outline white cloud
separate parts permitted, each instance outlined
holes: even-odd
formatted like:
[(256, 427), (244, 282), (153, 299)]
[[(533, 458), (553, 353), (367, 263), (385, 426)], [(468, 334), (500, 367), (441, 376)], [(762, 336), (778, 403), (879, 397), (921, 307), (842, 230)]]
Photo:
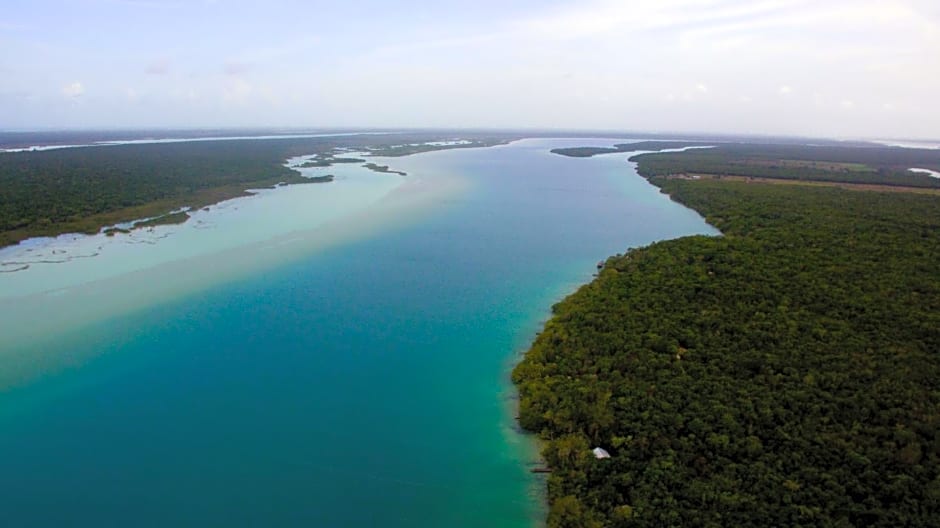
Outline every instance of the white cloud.
[(188, 101), (190, 102), (199, 99), (199, 93), (195, 89), (191, 88), (177, 88), (169, 92), (169, 97), (178, 101)]
[(223, 66), (223, 70), (226, 75), (233, 76), (238, 76), (242, 75), (246, 73), (250, 70), (250, 66), (245, 63), (234, 61), (227, 61)]
[(20, 32), (25, 31), (29, 31), (35, 29), (31, 26), (22, 24), (11, 23), (7, 21), (0, 21), (0, 31)]
[(232, 81), (224, 90), (222, 98), (225, 103), (234, 103), (238, 104), (245, 103), (247, 99), (251, 96), (254, 90), (253, 86), (247, 81), (245, 79), (237, 78)]
[(163, 58), (151, 62), (146, 69), (146, 73), (152, 75), (165, 75), (169, 73), (170, 67), (170, 60)]
[[(49, 71), (58, 71), (96, 88), (89, 98), (82, 82), (59, 90), (106, 120), (121, 105), (134, 109), (143, 126), (166, 123), (199, 126), (253, 124), (395, 126), (474, 126), (741, 131), (792, 134), (802, 133), (940, 136), (940, 106), (933, 103), (940, 90), (940, 4), (935, 0), (664, 0), (649, 3), (618, 0), (559, 0), (484, 18), (390, 16), (385, 7), (362, 19), (337, 18), (337, 11), (296, 4), (296, 10), (274, 9), (251, 11), (259, 19), (245, 20), (245, 10), (210, 9), (217, 18), (211, 27), (173, 28), (173, 42), (142, 35), (108, 47), (67, 47), (61, 43), (77, 41), (76, 28), (63, 27), (64, 38), (29, 46), (0, 31), (0, 45), (25, 52), (2, 59), (4, 90), (34, 90), (45, 85)], [(234, 29), (263, 24), (276, 15), (279, 28), (288, 20), (308, 20), (308, 32), (295, 33), (245, 32)], [(18, 125), (55, 123), (61, 112), (17, 109)], [(140, 6), (172, 5), (181, 0), (130, 0)], [(57, 83), (38, 91), (59, 95)], [(136, 95), (121, 88), (128, 85), (142, 91)], [(455, 12), (449, 4), (439, 10), (447, 15)], [(147, 104), (130, 106), (143, 94)], [(192, 10), (208, 1), (191, 2)], [(843, 101), (853, 101), (848, 114)]]
[(112, 3), (126, 6), (142, 8), (174, 9), (181, 9), (186, 7), (186, 4), (180, 2), (172, 1), (146, 0), (108, 0)]
[(556, 11), (546, 16), (535, 17), (522, 23), (521, 27), (530, 32), (561, 39), (593, 37), (616, 32), (622, 34), (648, 31), (709, 29), (756, 19), (778, 13), (782, 10), (799, 6), (803, 0), (762, 0), (746, 2), (739, 0), (728, 1), (716, 0), (660, 0), (656, 2), (625, 2), (617, 0), (602, 0), (591, 2), (578, 2), (573, 7)]
[(84, 87), (82, 83), (77, 81), (69, 84), (65, 86), (61, 89), (61, 93), (66, 97), (71, 98), (77, 98), (82, 96), (85, 91)]

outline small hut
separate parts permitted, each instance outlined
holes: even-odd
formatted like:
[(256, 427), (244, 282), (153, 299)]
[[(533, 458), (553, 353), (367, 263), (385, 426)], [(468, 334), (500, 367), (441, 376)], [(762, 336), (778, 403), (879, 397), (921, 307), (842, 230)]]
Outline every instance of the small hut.
[(600, 447), (595, 447), (592, 451), (596, 459), (603, 459), (612, 458), (608, 451)]

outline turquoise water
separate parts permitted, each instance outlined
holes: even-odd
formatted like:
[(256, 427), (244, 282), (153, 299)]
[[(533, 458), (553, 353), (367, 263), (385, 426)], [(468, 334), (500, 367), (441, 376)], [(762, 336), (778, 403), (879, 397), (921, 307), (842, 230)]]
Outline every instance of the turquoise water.
[(549, 147), (580, 145), (585, 141), (533, 140), (498, 148), (445, 151), (403, 158), (398, 166), (409, 172), (459, 174), (470, 183), (461, 193), (433, 203), (421, 218), (355, 241), (332, 246), (257, 273), (44, 340), (35, 357), (58, 364), (47, 373), (0, 392), (0, 526), (529, 526), (542, 520), (541, 481), (528, 471), (534, 455), (530, 440), (514, 431), (508, 371), (556, 300), (590, 278), (597, 260), (630, 247), (687, 234), (715, 232), (696, 214), (672, 202), (634, 174), (622, 155), (578, 160), (548, 154)]

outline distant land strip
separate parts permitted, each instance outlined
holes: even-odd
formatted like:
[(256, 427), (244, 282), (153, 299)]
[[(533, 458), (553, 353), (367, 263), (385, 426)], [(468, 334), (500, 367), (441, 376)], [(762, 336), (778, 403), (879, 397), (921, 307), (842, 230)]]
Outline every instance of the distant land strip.
[[(257, 140), (228, 140), (138, 144), (0, 153), (0, 248), (33, 237), (77, 233), (94, 234), (109, 226), (149, 218), (159, 223), (186, 221), (186, 217), (169, 213), (187, 208), (198, 209), (233, 198), (250, 195), (248, 190), (287, 184), (328, 183), (333, 177), (307, 178), (283, 164), (288, 158), (316, 154), (315, 159), (306, 166), (328, 167), (336, 163), (361, 163), (363, 159), (334, 157), (339, 150), (366, 152), (371, 156), (401, 156), (437, 150), (481, 147), (503, 144), (520, 136), (505, 134), (466, 134), (457, 136), (434, 133), (364, 135)], [(380, 172), (399, 173), (386, 167), (376, 165), (367, 167)]]
[(672, 149), (679, 149), (693, 147), (707, 147), (714, 146), (716, 143), (711, 143), (692, 141), (643, 141), (639, 142), (617, 144), (612, 147), (572, 147), (552, 149), (551, 152), (560, 155), (579, 158), (592, 157), (598, 155), (611, 154), (640, 151), (658, 151)]
[[(875, 186), (889, 186), (906, 191), (917, 189), (940, 189), (940, 179), (923, 173), (912, 172), (910, 168), (921, 167), (940, 172), (940, 149), (915, 149), (874, 144), (838, 144), (808, 145), (755, 143), (708, 143), (697, 141), (647, 141), (618, 144), (613, 147), (578, 147), (554, 149), (552, 153), (572, 157), (586, 157), (643, 150), (652, 152), (632, 156), (629, 160), (638, 163), (638, 172), (645, 177), (661, 176), (678, 177), (693, 174), (700, 176), (742, 177), (747, 179), (782, 180), (809, 182), (828, 182), (832, 184), (852, 184), (850, 188), (875, 190)], [(689, 149), (681, 152), (655, 152), (682, 148)], [(712, 148), (688, 148), (707, 146)]]

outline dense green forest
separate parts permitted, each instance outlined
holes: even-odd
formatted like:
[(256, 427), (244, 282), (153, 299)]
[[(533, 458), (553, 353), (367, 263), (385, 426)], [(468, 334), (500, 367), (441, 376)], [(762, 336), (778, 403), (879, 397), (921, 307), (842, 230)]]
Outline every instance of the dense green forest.
[[(210, 141), (84, 147), (53, 150), (0, 153), (0, 247), (34, 236), (49, 236), (69, 232), (97, 232), (100, 228), (120, 222), (161, 215), (184, 206), (199, 207), (244, 194), (245, 189), (269, 186), (279, 183), (312, 183), (325, 180), (308, 180), (283, 164), (291, 156), (320, 154), (324, 166), (364, 160), (332, 157), (337, 148), (370, 150), (376, 153), (397, 155), (456, 147), (449, 145), (428, 145), (424, 142), (442, 140), (440, 134), (388, 134), (314, 138)], [(469, 136), (473, 143), (459, 147), (488, 145), (505, 142), (510, 136)]]
[[(697, 236), (662, 242), (609, 259), (595, 280), (555, 306), (553, 316), (512, 374), (520, 392), (520, 424), (545, 439), (543, 455), (552, 472), (548, 479), (549, 527), (704, 526), (766, 527), (771, 526), (940, 526), (940, 239), (940, 197), (710, 180), (652, 179), (675, 199), (701, 212), (724, 236)], [(595, 459), (590, 450), (597, 445), (610, 451), (612, 459)]]
[(302, 180), (298, 173), (283, 166), (285, 145), (246, 141), (219, 141), (214, 142), (132, 145), (78, 148), (31, 152), (7, 153), (0, 155), (0, 232), (5, 238), (0, 241), (0, 245), (38, 234), (57, 234), (66, 229), (93, 232), (105, 224), (93, 219), (85, 225), (82, 221), (98, 215), (160, 202), (160, 209), (148, 213), (160, 214), (181, 205), (203, 205), (174, 202), (193, 197), (199, 192), (224, 187), (235, 188), (222, 197), (237, 195), (249, 186), (270, 185), (283, 181), (294, 182)]
[(618, 144), (613, 147), (576, 147), (552, 149), (552, 153), (572, 157), (588, 157), (641, 150), (656, 151), (689, 147), (710, 147), (703, 149), (691, 149), (683, 152), (638, 154), (630, 159), (638, 163), (638, 171), (645, 177), (684, 174), (726, 175), (779, 179), (870, 184), (932, 188), (940, 188), (940, 180), (921, 173), (913, 173), (908, 170), (915, 167), (940, 171), (940, 150), (900, 148), (867, 144), (854, 144), (839, 145), (828, 142), (818, 145), (775, 143), (758, 143), (683, 141), (648, 141)]
[(940, 150), (872, 146), (861, 147), (744, 144), (734, 143), (721, 145), (707, 149), (695, 149), (673, 153), (640, 154), (630, 159), (638, 163), (638, 172), (645, 177), (693, 173), (771, 178), (934, 188), (940, 188), (940, 179), (908, 171), (913, 167), (940, 170)]

